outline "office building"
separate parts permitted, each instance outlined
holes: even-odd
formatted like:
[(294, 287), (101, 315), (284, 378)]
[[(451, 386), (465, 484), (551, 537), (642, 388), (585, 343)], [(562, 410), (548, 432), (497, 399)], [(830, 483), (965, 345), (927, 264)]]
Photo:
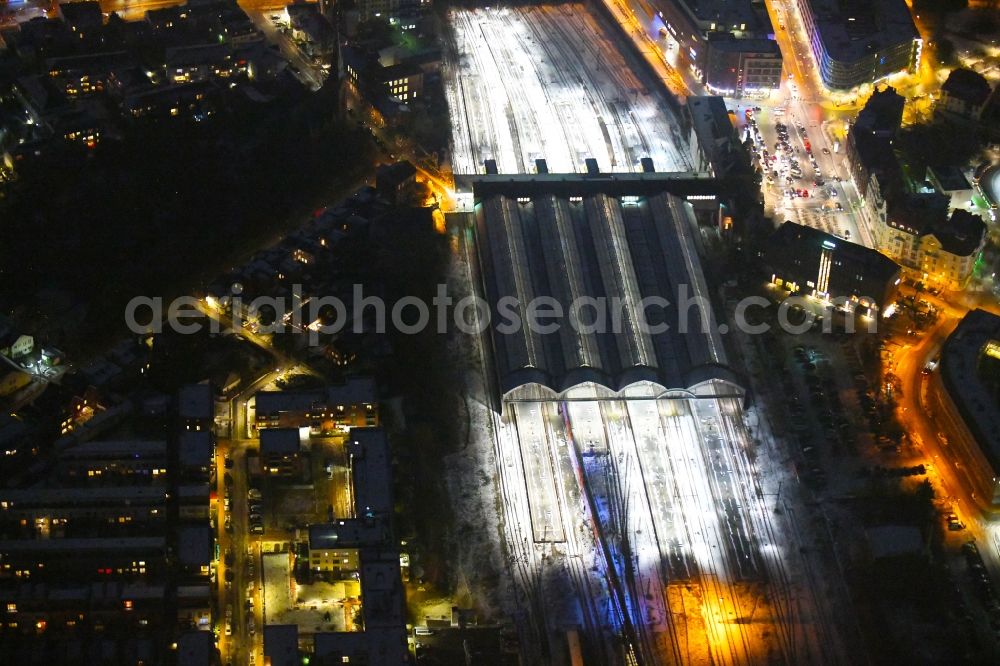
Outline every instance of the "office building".
[(772, 285), (792, 293), (831, 300), (846, 310), (873, 317), (894, 299), (900, 280), (900, 269), (891, 259), (876, 251), (838, 238), (813, 228), (792, 222), (784, 222), (769, 240), (762, 256), (764, 268)]
[(709, 38), (705, 68), (705, 84), (707, 89), (714, 94), (738, 98), (760, 96), (765, 96), (780, 88), (782, 78), (783, 64), (780, 50), (776, 41), (769, 39), (736, 39), (730, 33), (718, 36), (714, 35)]
[(846, 90), (866, 84), (872, 84), (888, 76), (902, 72), (915, 73), (920, 58), (922, 43), (905, 0), (883, 0), (879, 2), (860, 0), (797, 0), (798, 10), (806, 29), (814, 58), (819, 67), (820, 76), (826, 87), (835, 90)]
[(749, 0), (657, 0), (649, 6), (655, 13), (650, 17), (654, 25), (660, 25), (661, 32), (679, 44), (678, 60), (701, 80), (714, 93), (737, 97), (752, 93), (759, 94), (769, 92), (780, 84), (781, 54), (773, 40), (774, 32), (764, 6)]

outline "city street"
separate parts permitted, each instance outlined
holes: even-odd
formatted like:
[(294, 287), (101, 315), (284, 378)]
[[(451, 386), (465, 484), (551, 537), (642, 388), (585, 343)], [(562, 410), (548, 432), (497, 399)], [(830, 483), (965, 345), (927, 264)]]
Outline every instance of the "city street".
[[(216, 455), (218, 490), (218, 499), (215, 503), (218, 547), (220, 553), (217, 574), (220, 625), (219, 648), (225, 660), (230, 661), (236, 666), (245, 666), (250, 663), (250, 655), (254, 653), (256, 664), (263, 664), (262, 647), (257, 629), (263, 626), (260, 569), (260, 537), (249, 533), (247, 502), (248, 480), (246, 472), (246, 446), (227, 440), (219, 440)], [(232, 608), (231, 634), (226, 633), (226, 617)], [(249, 632), (249, 617), (253, 617), (254, 633)], [(247, 607), (246, 598), (253, 598), (253, 609)], [(231, 468), (226, 468), (225, 460), (227, 456), (232, 460)], [(254, 577), (249, 577), (249, 566), (253, 561)], [(225, 528), (228, 515), (231, 528)], [(225, 508), (227, 495), (229, 510)]]
[[(973, 537), (981, 544), (980, 552), (995, 579), (1000, 580), (1000, 517), (989, 504), (989, 499), (976, 495), (970, 475), (974, 471), (969, 466), (978, 466), (977, 460), (961, 452), (963, 441), (960, 427), (948, 418), (937, 397), (943, 389), (939, 373), (924, 374), (924, 369), (929, 359), (939, 354), (942, 345), (968, 310), (966, 305), (956, 306), (923, 292), (920, 296), (933, 304), (942, 314), (935, 326), (913, 342), (905, 340), (894, 350), (891, 371), (898, 377), (903, 388), (899, 401), (897, 414), (901, 424), (914, 442), (924, 463), (950, 510), (958, 515)], [(999, 315), (1000, 309), (994, 304), (976, 303), (976, 307), (985, 307)], [(984, 470), (977, 470), (976, 475), (982, 475)]]
[(323, 68), (303, 53), (300, 47), (291, 39), (290, 35), (281, 30), (272, 17), (283, 15), (284, 4), (280, 5), (276, 8), (267, 7), (262, 5), (258, 8), (252, 8), (244, 3), (240, 3), (244, 10), (256, 26), (264, 35), (267, 40), (279, 46), (281, 53), (289, 62), (293, 69), (293, 73), (305, 84), (315, 91), (322, 87), (327, 75)]

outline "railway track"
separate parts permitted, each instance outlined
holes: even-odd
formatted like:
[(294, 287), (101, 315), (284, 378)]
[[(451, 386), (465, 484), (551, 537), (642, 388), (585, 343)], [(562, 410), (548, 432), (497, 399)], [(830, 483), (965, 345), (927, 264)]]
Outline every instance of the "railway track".
[(450, 14), (453, 29), (446, 69), (446, 90), (453, 123), (453, 165), (456, 173), (481, 171), (483, 160), (495, 159), (501, 172), (529, 172), (539, 156), (547, 159), (551, 171), (585, 171), (585, 158), (596, 157), (603, 170), (638, 171), (640, 157), (651, 156), (661, 170), (682, 171), (690, 168), (684, 147), (687, 141), (676, 133), (677, 122), (654, 100), (607, 34), (608, 27), (581, 4), (568, 7), (531, 7), (454, 11)]

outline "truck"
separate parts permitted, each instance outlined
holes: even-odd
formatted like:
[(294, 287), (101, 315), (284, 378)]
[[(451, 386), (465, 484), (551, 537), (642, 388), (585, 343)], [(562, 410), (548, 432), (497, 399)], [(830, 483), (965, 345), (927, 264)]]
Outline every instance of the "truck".
[(232, 636), (232, 629), (233, 609), (231, 603), (226, 606), (225, 619), (224, 632), (226, 636)]

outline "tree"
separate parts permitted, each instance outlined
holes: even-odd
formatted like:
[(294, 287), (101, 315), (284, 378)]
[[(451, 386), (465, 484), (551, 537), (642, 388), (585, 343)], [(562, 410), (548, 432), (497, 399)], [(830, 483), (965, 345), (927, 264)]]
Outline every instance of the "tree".
[(938, 62), (944, 65), (951, 65), (955, 63), (955, 47), (953, 41), (942, 38), (935, 41), (935, 49)]

